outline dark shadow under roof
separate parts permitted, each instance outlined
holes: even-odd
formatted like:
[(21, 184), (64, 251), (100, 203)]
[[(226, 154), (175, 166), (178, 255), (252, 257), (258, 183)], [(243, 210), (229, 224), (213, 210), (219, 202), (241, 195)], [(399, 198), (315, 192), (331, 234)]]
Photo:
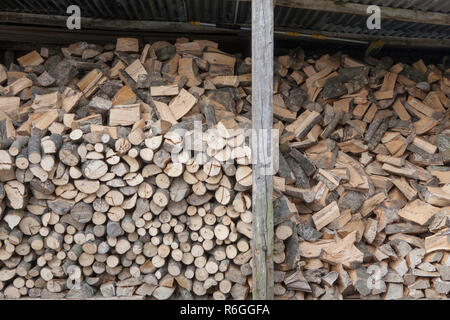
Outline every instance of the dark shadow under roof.
[[(130, 25), (138, 21), (183, 22), (197, 21), (206, 24), (214, 24), (225, 29), (238, 29), (242, 27), (250, 28), (251, 18), (251, 1), (245, 0), (0, 0), (0, 12), (6, 12), (20, 14), (24, 13), (51, 16), (66, 16), (67, 7), (73, 4), (80, 6), (83, 18), (130, 21)], [(439, 40), (438, 45), (450, 47), (450, 25), (410, 22), (391, 19), (382, 19), (382, 30), (370, 30), (366, 28), (366, 16), (348, 13), (321, 11), (298, 8), (300, 0), (280, 0), (274, 9), (275, 19), (275, 29), (281, 32), (288, 31), (309, 34), (319, 34), (327, 36), (346, 37), (368, 41), (384, 38), (393, 40), (410, 39), (416, 39)], [(431, 12), (450, 15), (450, 0), (341, 0), (340, 3), (348, 3), (368, 5), (374, 4), (385, 7)], [(26, 19), (15, 18), (11, 14), (6, 21), (0, 14), (0, 23), (16, 23), (27, 24)], [(297, 3), (296, 8), (287, 6), (289, 2)]]

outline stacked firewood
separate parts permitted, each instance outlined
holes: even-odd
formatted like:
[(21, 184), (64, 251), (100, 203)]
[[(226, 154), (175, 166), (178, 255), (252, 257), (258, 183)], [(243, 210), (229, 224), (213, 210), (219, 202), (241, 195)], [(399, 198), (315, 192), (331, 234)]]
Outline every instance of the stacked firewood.
[(275, 64), (274, 125), (280, 132), (280, 153), (278, 174), (274, 177), (275, 195), (274, 207), (275, 223), (275, 295), (281, 299), (443, 299), (450, 297), (450, 167), (446, 166), (450, 163), (450, 61), (445, 58), (442, 64), (425, 64), (423, 59), (411, 64), (396, 63), (389, 57), (378, 59), (369, 57), (360, 62), (344, 54), (326, 55), (306, 58), (303, 50), (299, 49), (291, 54), (278, 57)]
[(120, 38), (115, 45), (98, 46), (80, 42), (58, 51), (43, 48), (20, 57), (8, 69), (0, 64), (0, 181), (0, 298), (30, 298), (149, 297), (159, 299), (180, 298), (245, 299), (249, 295), (252, 253), (250, 243), (252, 236), (251, 191), (252, 180), (251, 157), (246, 131), (249, 127), (251, 60), (223, 53), (215, 42), (180, 39), (174, 45), (163, 41), (145, 45), (141, 50), (137, 38)]
[[(252, 286), (252, 216), (251, 212), (252, 162), (248, 130), (251, 126), (251, 59), (222, 52), (214, 41), (178, 39), (175, 44), (161, 41), (143, 45), (135, 38), (119, 38), (115, 44), (101, 46), (79, 42), (59, 50), (42, 48), (17, 58), (18, 65), (0, 66), (0, 219), (0, 298), (80, 298), (103, 297), (167, 299), (247, 299)], [(450, 81), (448, 59), (435, 65), (418, 61), (410, 65), (387, 58), (359, 61), (342, 54), (307, 57), (301, 48), (276, 59), (274, 85), (274, 130), (278, 131), (280, 153), (275, 162), (274, 191), (274, 229), (275, 297), (281, 299), (328, 299), (359, 298), (370, 299), (447, 298), (450, 290), (450, 173), (450, 116)]]

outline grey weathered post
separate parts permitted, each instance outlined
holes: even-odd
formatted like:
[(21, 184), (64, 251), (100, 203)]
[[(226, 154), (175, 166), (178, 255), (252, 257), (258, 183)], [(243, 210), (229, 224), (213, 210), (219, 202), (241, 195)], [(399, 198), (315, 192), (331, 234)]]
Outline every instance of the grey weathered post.
[(273, 275), (273, 208), (272, 204), (273, 182), (271, 173), (269, 169), (272, 165), (272, 145), (273, 107), (273, 0), (252, 0), (252, 111), (253, 137), (257, 143), (252, 143), (253, 177), (252, 207), (253, 213), (253, 261), (254, 265), (253, 272), (253, 299), (273, 299), (273, 288), (274, 284)]

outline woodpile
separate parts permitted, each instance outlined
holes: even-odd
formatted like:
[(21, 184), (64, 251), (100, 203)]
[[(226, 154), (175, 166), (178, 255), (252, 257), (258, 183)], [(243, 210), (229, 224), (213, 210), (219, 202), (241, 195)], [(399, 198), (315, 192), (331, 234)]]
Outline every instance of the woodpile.
[(450, 66), (445, 57), (442, 65), (425, 64), (422, 59), (412, 64), (396, 63), (389, 57), (378, 59), (370, 57), (361, 62), (343, 54), (306, 57), (303, 50), (298, 49), (291, 54), (277, 57), (275, 65), (274, 127), (280, 130), (280, 153), (278, 174), (274, 177), (275, 197), (274, 205), (275, 225), (275, 296), (280, 299), (443, 299), (450, 297), (450, 166)]
[[(174, 45), (164, 41), (142, 44), (135, 38), (118, 38), (117, 43), (102, 46), (79, 42), (58, 50), (43, 48), (18, 58), (18, 64), (0, 67), (0, 298), (66, 298), (235, 299), (249, 299), (252, 286), (252, 161), (248, 131), (251, 127), (251, 59), (219, 51), (217, 42), (179, 38)], [(279, 148), (274, 179), (274, 229), (275, 295), (277, 299), (390, 299), (447, 298), (450, 290), (450, 159), (450, 81), (448, 61), (437, 65), (394, 63), (391, 58), (355, 60), (343, 54), (306, 57), (300, 47), (288, 55), (276, 57), (274, 85), (274, 130), (278, 130)]]
[(212, 298), (217, 299), (244, 299), (249, 297), (252, 253), (250, 243), (252, 236), (251, 191), (252, 182), (251, 153), (243, 131), (250, 127), (249, 118), (242, 115), (250, 111), (251, 60), (223, 53), (213, 41), (180, 39), (174, 44), (162, 41), (140, 47), (137, 38), (119, 38), (116, 44), (101, 46), (79, 42), (57, 51), (50, 48), (31, 52), (17, 59), (18, 65), (0, 66), (0, 181), (0, 298), (77, 298), (106, 297), (168, 299)]

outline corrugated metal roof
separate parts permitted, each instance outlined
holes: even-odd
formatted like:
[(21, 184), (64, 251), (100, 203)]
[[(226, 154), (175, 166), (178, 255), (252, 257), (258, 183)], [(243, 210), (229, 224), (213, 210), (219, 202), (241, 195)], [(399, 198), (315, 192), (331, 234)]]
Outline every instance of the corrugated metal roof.
[(275, 7), (275, 25), (279, 27), (283, 27), (291, 29), (296, 29), (298, 28), (319, 31), (331, 31), (339, 33), (356, 34), (362, 34), (386, 36), (421, 38), (450, 39), (450, 28), (446, 26), (407, 22), (387, 19), (382, 19), (382, 25), (380, 30), (369, 30), (366, 25), (366, 17), (357, 15), (319, 11), (299, 9), (284, 7)]
[(187, 21), (187, 10), (186, 1), (182, 0), (0, 0), (0, 10), (5, 11), (55, 15), (66, 15), (67, 8), (71, 5), (78, 5), (81, 9), (83, 17), (109, 19), (138, 20), (177, 21)]
[(210, 23), (233, 24), (236, 5), (238, 5), (237, 1), (223, 0), (216, 1), (202, 0), (187, 0), (186, 3), (188, 11), (187, 15), (189, 21), (198, 21)]
[(396, 8), (409, 9), (432, 12), (450, 13), (450, 1), (446, 0), (339, 0), (345, 2), (356, 3), (368, 5), (376, 5), (380, 6)]
[[(251, 19), (251, 1), (221, 0), (0, 0), (0, 11), (4, 11), (65, 16), (67, 7), (72, 4), (79, 5), (82, 10), (82, 17), (93, 18), (129, 20), (143, 20), (181, 22), (196, 21), (207, 23), (246, 25), (250, 25)], [(450, 39), (450, 28), (446, 26), (418, 23), (413, 23), (386, 19), (382, 19), (382, 30), (367, 30), (366, 25), (366, 17), (348, 14), (309, 10), (276, 6), (275, 11), (275, 28), (287, 28), (293, 31), (297, 29), (316, 31), (326, 31), (345, 34), (390, 36), (416, 38), (443, 39)], [(341, 0), (341, 1), (368, 5), (373, 4), (390, 7), (446, 13), (450, 13), (450, 0)]]

